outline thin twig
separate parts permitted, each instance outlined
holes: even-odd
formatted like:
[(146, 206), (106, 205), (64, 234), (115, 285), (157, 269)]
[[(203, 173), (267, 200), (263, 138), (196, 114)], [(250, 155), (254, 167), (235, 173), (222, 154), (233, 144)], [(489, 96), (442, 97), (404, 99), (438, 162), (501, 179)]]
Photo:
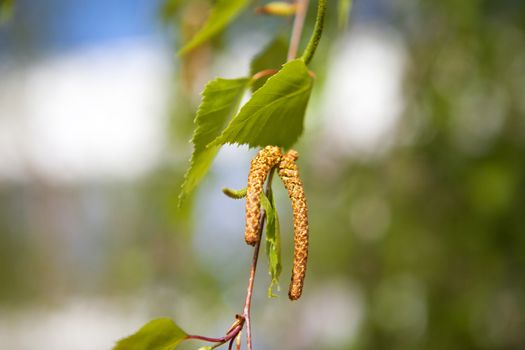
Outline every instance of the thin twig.
[[(263, 230), (266, 218), (266, 214), (263, 210), (260, 219), (259, 239), (254, 248), (254, 252), (251, 265), (246, 297), (242, 315), (237, 315), (237, 322), (227, 333), (224, 337), (214, 338), (197, 335), (188, 335), (185, 339), (194, 339), (217, 343), (214, 348), (230, 341), (229, 348), (230, 350), (237, 336), (239, 338), (237, 342), (239, 343), (241, 331), (246, 323), (247, 350), (252, 350), (251, 327), (250, 313), (251, 309), (251, 302), (253, 293), (255, 277)], [(268, 178), (265, 191), (267, 196), (269, 196), (271, 192), (271, 184), (273, 179), (274, 169), (271, 169)], [(238, 348), (241, 345), (237, 345)]]
[(300, 43), (306, 15), (308, 8), (309, 0), (296, 0), (297, 7), (296, 11), (290, 43), (287, 59), (289, 61), (295, 59), (297, 55)]
[[(256, 244), (254, 248), (254, 252), (250, 269), (250, 273), (248, 283), (247, 291), (243, 313), (245, 319), (246, 327), (246, 332), (247, 350), (252, 350), (251, 323), (250, 313), (251, 309), (251, 301), (253, 293), (254, 282), (260, 247), (262, 239), (262, 234), (265, 222), (266, 216), (264, 210), (261, 214), (260, 222), (261, 222), (260, 226), (259, 239)], [(271, 185), (273, 178), (274, 169), (272, 169), (268, 177), (268, 181), (266, 187), (266, 195), (269, 196), (271, 189)]]
[(243, 325), (242, 323), (240, 324), (234, 328), (223, 337), (217, 338), (208, 337), (199, 335), (189, 335), (185, 338), (188, 339), (202, 340), (204, 341), (218, 343), (224, 343), (236, 337), (238, 333), (242, 330)]
[[(251, 345), (252, 340), (251, 337), (251, 321), (250, 317), (251, 305), (251, 300), (253, 292), (253, 288), (255, 276), (256, 269), (260, 247), (260, 239), (256, 244), (254, 248), (254, 253), (250, 270), (250, 274), (247, 291), (245, 304), (244, 309), (244, 314), (246, 321), (246, 334), (247, 346), (248, 350), (252, 350)], [(263, 213), (260, 226), (262, 231), (263, 225), (264, 227), (265, 216)]]

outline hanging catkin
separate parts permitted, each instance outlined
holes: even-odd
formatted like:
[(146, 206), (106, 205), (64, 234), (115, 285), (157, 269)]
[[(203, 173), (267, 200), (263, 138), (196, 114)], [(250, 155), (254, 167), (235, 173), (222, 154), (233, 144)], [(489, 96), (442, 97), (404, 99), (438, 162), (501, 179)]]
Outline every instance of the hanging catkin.
[(275, 146), (266, 146), (265, 148), (261, 149), (251, 162), (248, 179), (246, 198), (246, 216), (245, 239), (248, 244), (255, 245), (261, 237), (259, 237), (260, 223), (260, 196), (263, 189), (264, 183), (271, 169), (278, 164), (282, 155), (279, 147)]
[(282, 156), (279, 165), (278, 173), (282, 180), (287, 190), (292, 203), (293, 213), (294, 237), (294, 261), (289, 292), (289, 299), (296, 300), (300, 297), (302, 293), (307, 264), (308, 252), (309, 230), (307, 205), (302, 181), (300, 180), (298, 168), (296, 162), (298, 158), (298, 152), (291, 150)]

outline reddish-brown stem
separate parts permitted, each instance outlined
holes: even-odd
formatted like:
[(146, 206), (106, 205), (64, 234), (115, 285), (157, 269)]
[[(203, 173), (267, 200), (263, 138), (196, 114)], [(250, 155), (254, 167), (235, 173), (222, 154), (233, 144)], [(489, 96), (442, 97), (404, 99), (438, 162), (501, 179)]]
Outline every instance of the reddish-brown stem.
[[(251, 305), (251, 300), (252, 296), (255, 277), (256, 269), (260, 247), (261, 240), (259, 239), (254, 248), (254, 253), (251, 266), (245, 303), (243, 312), (246, 322), (246, 334), (247, 346), (248, 350), (251, 350), (251, 341), (252, 343), (251, 334), (251, 321), (250, 317)], [(265, 217), (262, 213), (261, 224), (261, 230), (264, 225)], [(261, 235), (258, 236), (261, 237)]]
[[(188, 335), (185, 339), (193, 339), (216, 343), (217, 343), (214, 348), (230, 341), (229, 345), (229, 349), (231, 349), (235, 340), (235, 338), (239, 336), (245, 324), (246, 326), (247, 349), (252, 350), (251, 325), (250, 315), (251, 307), (251, 302), (253, 293), (256, 270), (257, 266), (261, 240), (266, 217), (264, 210), (261, 214), (260, 220), (259, 239), (255, 245), (254, 252), (251, 264), (246, 297), (242, 316), (237, 314), (238, 323), (236, 326), (229, 330), (225, 337), (215, 338), (197, 335)], [(273, 179), (274, 169), (272, 169), (269, 174), (266, 189), (266, 195), (269, 196), (271, 192), (271, 184)]]
[(228, 350), (232, 350), (233, 348), (233, 344), (235, 340), (235, 338), (232, 338), (229, 343), (228, 348)]
[[(254, 252), (250, 269), (250, 273), (248, 283), (247, 291), (243, 313), (245, 319), (246, 327), (246, 332), (247, 350), (252, 350), (251, 322), (250, 314), (251, 308), (251, 301), (253, 293), (254, 282), (260, 247), (260, 244), (262, 240), (262, 234), (265, 222), (266, 217), (265, 212), (262, 212), (260, 220), (261, 222), (260, 226), (259, 239), (256, 244), (254, 248)], [(269, 196), (271, 191), (271, 184), (273, 179), (274, 169), (272, 169), (268, 177), (268, 181), (266, 187), (266, 195)]]
[(308, 6), (310, 0), (296, 0), (297, 8), (294, 21), (288, 54), (287, 61), (295, 59), (297, 55), (300, 43)]
[(208, 337), (199, 335), (189, 335), (185, 338), (188, 339), (192, 339), (205, 341), (209, 342), (220, 343), (224, 343), (236, 337), (238, 333), (242, 330), (243, 326), (242, 322), (234, 328), (224, 336), (219, 338)]

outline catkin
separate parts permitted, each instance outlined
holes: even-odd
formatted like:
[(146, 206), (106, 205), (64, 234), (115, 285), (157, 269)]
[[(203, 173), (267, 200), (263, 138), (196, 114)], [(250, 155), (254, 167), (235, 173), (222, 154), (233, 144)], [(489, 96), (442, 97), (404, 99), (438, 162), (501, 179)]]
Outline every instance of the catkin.
[(293, 213), (294, 237), (294, 261), (289, 292), (289, 299), (296, 300), (301, 296), (303, 288), (308, 255), (309, 228), (308, 221), (308, 212), (304, 189), (302, 182), (300, 178), (297, 163), (298, 155), (297, 151), (291, 150), (282, 156), (279, 165), (278, 173), (284, 184), (287, 190), (292, 203)]
[(246, 216), (245, 239), (247, 244), (254, 245), (259, 241), (260, 221), (260, 196), (263, 189), (264, 183), (271, 169), (278, 164), (282, 155), (279, 147), (275, 146), (267, 146), (260, 150), (256, 156), (252, 159), (248, 177), (247, 191), (246, 196)]

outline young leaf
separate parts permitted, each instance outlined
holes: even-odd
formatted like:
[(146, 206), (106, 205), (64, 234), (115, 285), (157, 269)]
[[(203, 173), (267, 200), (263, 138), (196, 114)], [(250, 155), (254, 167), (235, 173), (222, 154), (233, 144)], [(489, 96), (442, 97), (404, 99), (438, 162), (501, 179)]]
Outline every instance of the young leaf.
[(280, 228), (277, 211), (275, 207), (274, 197), (272, 192), (269, 193), (269, 198), (263, 193), (261, 193), (261, 204), (265, 211), (267, 220), (266, 231), (266, 254), (268, 259), (269, 269), (269, 273), (271, 277), (271, 282), (268, 291), (268, 297), (273, 297), (277, 296), (273, 292), (273, 288), (276, 287), (279, 291), (279, 278), (282, 270), (281, 259), (281, 247)]
[(216, 35), (222, 30), (246, 7), (249, 2), (248, 0), (217, 0), (214, 5), (208, 18), (207, 21), (197, 34), (179, 51), (179, 55), (182, 55), (190, 51)]
[[(277, 70), (281, 67), (282, 63), (286, 61), (288, 46), (287, 42), (281, 37), (277, 37), (264, 48), (260, 53), (255, 56), (251, 62), (250, 70), (252, 76), (261, 71), (268, 69), (275, 69)], [(255, 80), (252, 84), (252, 90), (254, 92), (264, 85), (268, 77)]]
[(273, 145), (288, 148), (296, 142), (303, 130), (303, 122), (306, 109), (313, 83), (313, 79), (309, 74), (303, 59), (296, 59), (285, 64), (279, 72), (268, 79), (262, 87), (254, 93), (250, 100), (245, 104), (223, 132), (210, 146), (214, 146), (228, 143), (247, 144), (251, 147)]
[(237, 110), (249, 80), (247, 78), (235, 79), (226, 79), (218, 78), (209, 82), (206, 86), (202, 94), (202, 100), (197, 112), (195, 120), (196, 128), (192, 140), (194, 148), (190, 163), (190, 167), (186, 173), (179, 197), (179, 205), (183, 201), (186, 196), (193, 190), (206, 174), (213, 161), (220, 147), (219, 146), (205, 147), (219, 135), (221, 131)]
[(132, 335), (117, 342), (113, 350), (171, 350), (175, 349), (177, 345), (187, 337), (187, 334), (181, 329), (169, 318), (160, 318), (151, 321), (142, 327), (139, 331)]

